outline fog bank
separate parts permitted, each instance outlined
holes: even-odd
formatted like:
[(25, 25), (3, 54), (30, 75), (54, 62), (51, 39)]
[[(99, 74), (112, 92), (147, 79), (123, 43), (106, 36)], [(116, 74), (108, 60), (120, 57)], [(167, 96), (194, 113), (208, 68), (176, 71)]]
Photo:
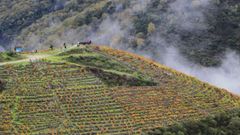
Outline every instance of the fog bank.
[(233, 51), (228, 51), (226, 54), (225, 59), (222, 60), (222, 65), (219, 67), (205, 67), (191, 63), (182, 56), (181, 55), (176, 48), (166, 48), (166, 53), (161, 56), (165, 59), (161, 59), (160, 62), (165, 65), (187, 74), (195, 77), (201, 80), (209, 83), (221, 88), (224, 88), (236, 94), (240, 94), (240, 57)]

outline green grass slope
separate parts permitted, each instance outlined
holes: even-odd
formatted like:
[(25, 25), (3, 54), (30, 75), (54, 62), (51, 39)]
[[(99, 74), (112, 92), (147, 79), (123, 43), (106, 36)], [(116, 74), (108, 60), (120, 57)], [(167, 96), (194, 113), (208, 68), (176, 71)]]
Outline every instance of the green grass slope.
[(140, 134), (144, 131), (150, 129), (168, 126), (180, 121), (191, 120), (198, 120), (204, 117), (223, 111), (234, 109), (240, 107), (240, 98), (224, 90), (215, 87), (188, 76), (144, 58), (122, 51), (116, 50), (106, 47), (89, 46), (69, 49), (62, 52), (58, 50), (43, 53), (53, 55), (40, 60), (30, 62), (19, 63), (12, 65), (6, 65), (0, 66), (0, 78), (6, 83), (0, 95), (0, 134), (107, 134), (111, 135), (116, 134)]
[(23, 55), (12, 52), (0, 52), (0, 62), (4, 62), (18, 60), (22, 59), (25, 57)]

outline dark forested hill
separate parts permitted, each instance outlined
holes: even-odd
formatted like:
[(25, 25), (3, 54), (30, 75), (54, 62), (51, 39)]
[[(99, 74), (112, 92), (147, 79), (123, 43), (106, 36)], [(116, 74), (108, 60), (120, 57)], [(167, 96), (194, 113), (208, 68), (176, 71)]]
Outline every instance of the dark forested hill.
[(55, 2), (46, 0), (42, 1), (37, 1), (28, 0), (24, 1), (16, 0), (10, 1), (6, 0), (2, 0), (1, 2), (0, 0), (0, 9), (1, 13), (0, 18), (0, 40), (2, 44), (8, 44), (17, 34), (21, 32), (21, 30), (27, 27), (43, 16), (45, 14), (47, 14), (55, 10), (54, 6)]
[[(90, 3), (94, 3), (96, 1), (87, 1), (89, 0), (82, 1), (78, 0), (78, 1), (53, 0), (28, 0), (24, 1), (14, 0), (10, 2), (6, 0), (2, 0), (1, 2), (0, 0), (0, 9), (1, 13), (0, 18), (0, 42), (3, 46), (7, 46), (10, 43), (26, 28), (28, 32), (32, 31), (27, 28), (33, 25), (40, 23), (51, 23), (46, 21), (42, 21), (44, 17), (51, 18), (51, 21), (53, 21), (52, 17), (53, 18), (59, 19), (59, 21), (61, 21), (65, 18), (71, 16), (70, 12), (76, 10), (81, 10), (87, 5)], [(41, 28), (40, 25), (39, 28)]]
[(116, 0), (112, 1), (106, 0), (50, 0), (28, 0), (24, 1), (14, 0), (10, 2), (3, 0), (0, 3), (0, 44), (6, 48), (10, 46), (21, 45), (27, 46), (29, 49), (47, 47), (51, 44), (56, 45), (60, 45), (64, 42), (75, 42), (86, 39), (91, 39), (98, 44), (108, 44), (116, 48), (140, 50), (145, 52), (155, 57), (166, 47), (172, 46), (177, 47), (184, 56), (195, 63), (205, 66), (217, 66), (221, 64), (221, 60), (224, 56), (224, 52), (229, 49), (240, 51), (240, 29), (239, 25), (240, 19), (240, 2), (235, 0), (143, 0)]

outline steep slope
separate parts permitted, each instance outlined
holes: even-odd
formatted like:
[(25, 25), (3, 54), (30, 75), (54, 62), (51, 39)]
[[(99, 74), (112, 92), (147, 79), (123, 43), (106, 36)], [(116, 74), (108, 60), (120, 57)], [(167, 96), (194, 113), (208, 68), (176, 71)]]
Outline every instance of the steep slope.
[(25, 134), (96, 134), (140, 134), (144, 130), (171, 125), (177, 121), (192, 120), (197, 120), (220, 111), (225, 111), (240, 107), (240, 98), (224, 90), (217, 88), (181, 73), (136, 55), (106, 47), (89, 46), (85, 47), (76, 47), (62, 52), (58, 50), (43, 52), (54, 55), (53, 56), (29, 63), (0, 66), (0, 77), (6, 84), (0, 96), (0, 134), (16, 134), (20, 133)]

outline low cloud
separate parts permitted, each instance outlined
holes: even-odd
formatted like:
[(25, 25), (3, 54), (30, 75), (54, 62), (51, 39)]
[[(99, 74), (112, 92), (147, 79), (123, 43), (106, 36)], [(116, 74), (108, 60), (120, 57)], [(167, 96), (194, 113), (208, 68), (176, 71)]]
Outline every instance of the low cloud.
[(218, 67), (205, 67), (198, 65), (192, 63), (187, 60), (180, 54), (176, 48), (173, 48), (169, 47), (171, 48), (166, 48), (166, 53), (161, 56), (165, 58), (160, 60), (163, 64), (192, 76), (199, 78), (201, 80), (209, 83), (219, 87), (224, 88), (234, 93), (239, 94), (240, 94), (240, 68), (239, 70), (240, 64), (240, 57), (233, 51), (228, 51), (226, 54), (225, 59), (222, 60), (222, 65)]
[(119, 20), (114, 20), (109, 17), (106, 18), (108, 19), (106, 19), (100, 24), (99, 28), (96, 32), (92, 33), (89, 39), (92, 39), (94, 43), (101, 44), (103, 44), (108, 45), (112, 47), (117, 48), (120, 46), (122, 46), (120, 40), (125, 37), (125, 36), (129, 34), (127, 33), (126, 29), (123, 29), (121, 25)]
[(176, 1), (171, 4), (170, 3), (170, 8), (169, 8), (167, 13), (169, 17), (172, 21), (169, 22), (172, 23), (178, 27), (183, 30), (191, 31), (192, 30), (205, 30), (209, 27), (208, 26), (206, 22), (206, 19), (204, 15), (204, 11), (208, 8), (213, 6), (210, 1), (211, 0), (191, 0), (193, 1), (185, 0), (176, 0)]

